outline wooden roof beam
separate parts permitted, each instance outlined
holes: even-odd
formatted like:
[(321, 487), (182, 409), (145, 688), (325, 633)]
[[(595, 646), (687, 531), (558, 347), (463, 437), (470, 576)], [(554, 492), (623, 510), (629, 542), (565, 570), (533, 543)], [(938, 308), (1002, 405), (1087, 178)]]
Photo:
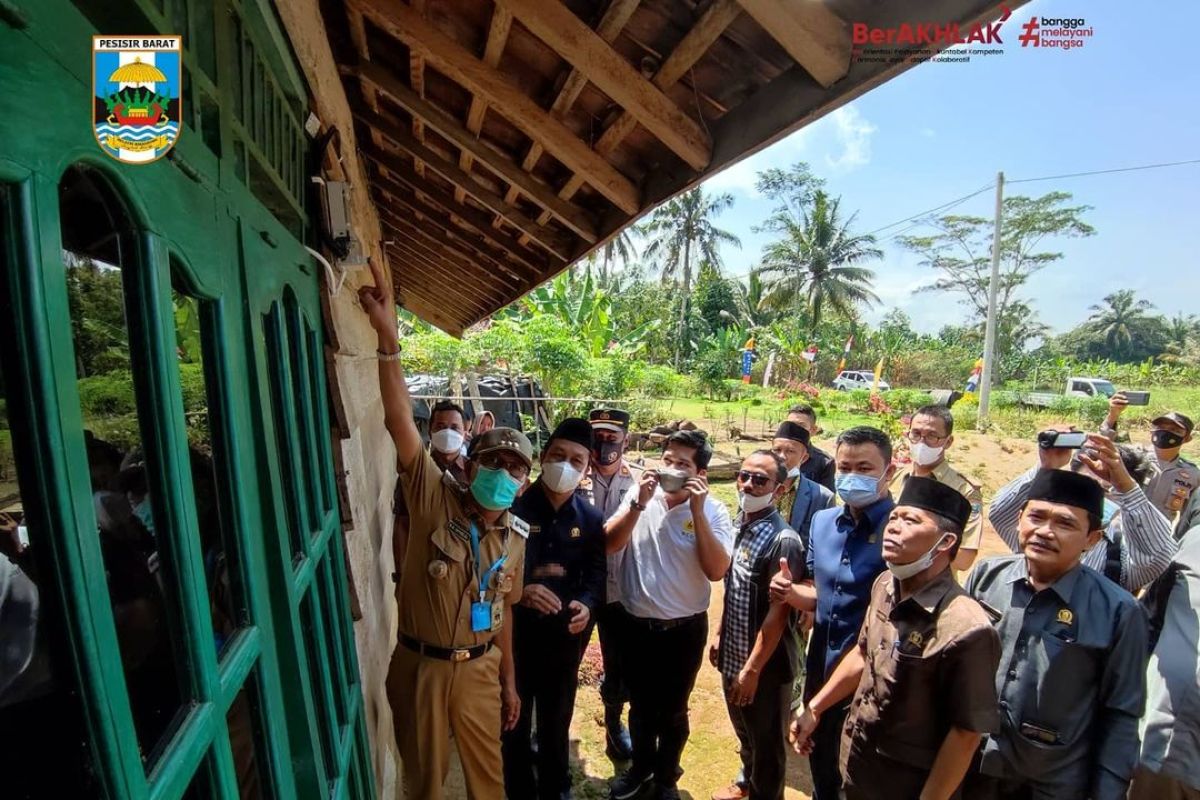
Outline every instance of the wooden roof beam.
[[(499, 215), (563, 261), (570, 260), (573, 248), (567, 238), (555, 231), (538, 224), (498, 195), (482, 185), (479, 179), (465, 171), (457, 164), (416, 140), (406, 129), (378, 115), (369, 115), (365, 112), (355, 117), (415, 158), (420, 160), (455, 186), (455, 201), (465, 205), (465, 194), (469, 194), (490, 210)], [(460, 192), (464, 193), (464, 200), (459, 200)]]
[[(659, 89), (666, 90), (675, 85), (711, 47), (742, 11), (736, 0), (714, 0), (662, 64), (659, 70), (651, 80)], [(637, 125), (637, 119), (627, 111), (623, 111), (618, 117), (602, 134), (595, 146), (596, 151), (606, 156), (612, 153)], [(567, 202), (582, 186), (584, 182), (574, 175), (559, 192), (559, 198)]]
[(373, 64), (363, 62), (352, 74), (362, 77), (412, 114), (419, 117), (457, 147), (472, 154), (474, 158), (503, 180), (518, 187), (522, 192), (590, 244), (598, 242), (596, 222), (581, 209), (559, 198), (554, 191), (527, 172), (505, 155), (493, 149), (475, 137), (454, 117), (418, 96), (387, 71)]
[(492, 227), (490, 217), (474, 208), (455, 202), (452, 193), (443, 191), (415, 173), (411, 166), (396, 156), (373, 147), (364, 151), (365, 157), (386, 169), (390, 176), (428, 198), (447, 213), (461, 220), (483, 238), (511, 256), (513, 266), (519, 270), (525, 270), (535, 277), (541, 278), (548, 270), (566, 265), (566, 261), (555, 257), (548, 262), (518, 244), (516, 238)]
[(645, 78), (625, 59), (558, 0), (499, 0), (535, 35), (573, 65), (603, 92), (636, 117), (644, 127), (694, 169), (703, 170), (711, 160), (712, 148), (711, 138), (698, 122), (683, 111), (657, 87)]
[[(399, 262), (414, 273), (411, 277), (419, 277), (427, 283), (431, 294), (445, 300), (446, 305), (455, 305), (467, 315), (475, 317), (486, 316), (490, 307), (476, 296), (465, 291), (471, 281), (462, 281), (452, 290), (446, 286), (446, 266), (436, 258), (414, 246), (410, 237), (402, 232), (389, 227), (389, 232), (395, 237), (390, 240), (389, 245), (406, 256)], [(411, 283), (402, 281), (401, 286), (407, 288)]]
[[(510, 12), (500, 4), (494, 7), (482, 61), (494, 69), (498, 64), (510, 32), (513, 18)], [(466, 128), (474, 135), (479, 135), (487, 108), (487, 101), (476, 93), (472, 97), (467, 117)], [(460, 153), (459, 167), (466, 172), (471, 169), (474, 158), (471, 153), (464, 151)], [(455, 190), (456, 199), (461, 202), (463, 188)]]
[(407, 43), (409, 47), (422, 50), (427, 61), (472, 93), (486, 96), (489, 105), (530, 138), (540, 139), (547, 150), (572, 171), (580, 175), (600, 193), (628, 215), (640, 212), (640, 193), (635, 185), (562, 123), (551, 116), (521, 90), (467, 51), (453, 39), (431, 25), (404, 3), (381, 0), (351, 0), (351, 3), (389, 34)]
[(743, 9), (799, 64), (822, 86), (828, 88), (846, 75), (849, 69), (851, 50), (851, 40), (845, 22), (821, 2), (766, 0), (738, 0)]
[[(596, 34), (606, 42), (611, 44), (617, 38), (640, 3), (640, 0), (613, 0), (604, 13), (596, 29)], [(572, 66), (563, 82), (550, 108), (550, 113), (561, 119), (567, 115), (586, 85), (588, 78), (579, 70)], [(533, 171), (544, 150), (539, 142), (532, 140), (520, 167), (527, 172)], [(511, 185), (504, 198), (508, 203), (515, 203), (517, 198), (517, 185)], [(541, 218), (544, 224), (546, 214), (542, 214)]]

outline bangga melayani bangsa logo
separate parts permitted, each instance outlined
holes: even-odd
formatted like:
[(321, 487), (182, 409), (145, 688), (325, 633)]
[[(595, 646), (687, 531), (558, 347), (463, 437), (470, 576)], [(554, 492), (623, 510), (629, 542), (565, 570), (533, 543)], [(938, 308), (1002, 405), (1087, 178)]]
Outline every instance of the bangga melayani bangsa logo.
[(124, 163), (137, 164), (152, 162), (162, 157), (175, 145), (181, 130), (182, 111), (181, 84), (181, 36), (95, 36), (93, 40), (93, 120), (96, 139), (105, 153)]

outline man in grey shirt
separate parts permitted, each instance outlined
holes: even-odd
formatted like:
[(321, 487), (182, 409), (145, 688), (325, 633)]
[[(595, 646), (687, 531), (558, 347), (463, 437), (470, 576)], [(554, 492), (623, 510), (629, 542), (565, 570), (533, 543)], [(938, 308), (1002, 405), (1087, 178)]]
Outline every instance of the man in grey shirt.
[(1104, 493), (1097, 481), (1074, 472), (1048, 469), (1039, 471), (1030, 483), (1017, 525), (1021, 554), (987, 560), (975, 568), (965, 588), (992, 618), (1000, 637), (1002, 652), (996, 684), (1001, 720), (1000, 731), (985, 738), (978, 769), (969, 774), (962, 795), (973, 800), (1124, 800), (1137, 758), (1139, 721), (1145, 704), (1146, 616), (1129, 593), (1079, 561), (1085, 549), (1099, 543)]
[(1200, 800), (1200, 527), (1195, 527), (1186, 534), (1171, 567), (1147, 592), (1145, 600), (1150, 612), (1152, 625), (1159, 635), (1147, 668), (1147, 708), (1140, 727), (1142, 745), (1138, 768), (1131, 787), (1129, 800)]

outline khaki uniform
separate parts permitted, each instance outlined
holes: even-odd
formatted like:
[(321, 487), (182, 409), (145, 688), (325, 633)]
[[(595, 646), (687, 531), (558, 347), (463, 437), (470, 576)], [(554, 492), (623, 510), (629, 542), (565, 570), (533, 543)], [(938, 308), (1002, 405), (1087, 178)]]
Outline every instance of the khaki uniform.
[[(981, 544), (983, 525), (982, 507), (983, 503), (980, 486), (951, 467), (944, 459), (932, 472), (929, 477), (960, 492), (971, 505), (971, 514), (963, 533), (960, 549), (979, 550)], [(898, 498), (906, 480), (913, 473), (913, 466), (909, 465), (902, 470), (898, 471), (890, 486), (893, 496)]]
[(999, 727), (995, 681), (1001, 653), (999, 638), (984, 610), (959, 587), (948, 569), (910, 597), (900, 600), (896, 581), (886, 571), (876, 579), (858, 645), (866, 663), (844, 727), (840, 757), (847, 798), (917, 798), (929, 776), (942, 743), (952, 727), (983, 733), (995, 732)]
[[(469, 536), (472, 522), (480, 529), (479, 561), (484, 571), (504, 555), (506, 559), (488, 588), (487, 601), (499, 600), (510, 605), (519, 601), (523, 588), (524, 556), (528, 525), (508, 512), (485, 531), (481, 521), (472, 517), (465, 493), (452, 477), (446, 478), (428, 454), (423, 452), (409, 465), (402, 465), (400, 478), (411, 517), (406, 563), (397, 591), (399, 606), (399, 642), (392, 659), (387, 680), (388, 697), (393, 710), (407, 796), (416, 800), (441, 800), (448, 770), (451, 731), (456, 740), (470, 799), (491, 800), (504, 796), (501, 748), (500, 652), (490, 645), (498, 630), (473, 632), (471, 622), (471, 604), (479, 598), (479, 577)], [(417, 652), (416, 648), (441, 648), (449, 658)]]
[(1170, 461), (1161, 461), (1156, 456), (1153, 460), (1155, 467), (1155, 472), (1145, 486), (1145, 490), (1152, 504), (1164, 514), (1169, 521), (1173, 521), (1178, 513), (1183, 510), (1193, 492), (1200, 484), (1200, 467), (1180, 457)]

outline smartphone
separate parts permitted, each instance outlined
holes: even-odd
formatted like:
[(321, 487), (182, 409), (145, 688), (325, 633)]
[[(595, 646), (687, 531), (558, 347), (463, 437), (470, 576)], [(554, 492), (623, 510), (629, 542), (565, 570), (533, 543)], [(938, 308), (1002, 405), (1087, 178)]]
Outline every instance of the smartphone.
[(1047, 430), (1039, 433), (1037, 439), (1039, 447), (1043, 449), (1060, 448), (1078, 449), (1086, 443), (1088, 434), (1084, 432)]
[(1123, 391), (1122, 393), (1128, 402), (1128, 405), (1135, 406), (1145, 406), (1149, 404), (1150, 393), (1147, 391)]

